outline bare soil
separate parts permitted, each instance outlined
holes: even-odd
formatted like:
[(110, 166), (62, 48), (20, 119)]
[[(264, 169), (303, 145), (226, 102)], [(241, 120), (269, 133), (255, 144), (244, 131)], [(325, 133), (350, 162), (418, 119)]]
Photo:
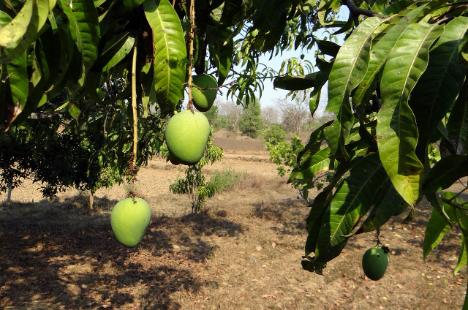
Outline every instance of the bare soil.
[(323, 277), (303, 270), (300, 263), (307, 234), (305, 220), (309, 210), (306, 203), (297, 197), (297, 192), (276, 173), (276, 166), (268, 161), (268, 155), (260, 141), (219, 133), (214, 143), (224, 148), (224, 160), (206, 168), (207, 175), (228, 169), (245, 173), (248, 177), (228, 190), (210, 199), (202, 213), (191, 214), (188, 196), (170, 194), (168, 186), (178, 176), (183, 176), (185, 167), (172, 165), (157, 157), (139, 171), (139, 194), (148, 201), (153, 210), (152, 223), (142, 242), (135, 248), (126, 248), (114, 238), (110, 225), (110, 215), (113, 205), (127, 196), (124, 185), (96, 192), (94, 210), (88, 209), (88, 196), (73, 190), (60, 194), (54, 201), (43, 200), (35, 184), (28, 183), (12, 192), (14, 202), (0, 204), (0, 306), (10, 309), (424, 309), (461, 309), (465, 294), (467, 276), (466, 267), (455, 277), (451, 274), (456, 264), (461, 232), (452, 230), (424, 263), (422, 256), (424, 229), (431, 210), (425, 201), (418, 206), (415, 219), (408, 225), (399, 224), (406, 214), (392, 220), (382, 229), (380, 239), (392, 249), (392, 256), (386, 275), (379, 281), (372, 281), (364, 277), (360, 264), (364, 251), (375, 244), (375, 234), (363, 234), (351, 239), (343, 254), (328, 264)]

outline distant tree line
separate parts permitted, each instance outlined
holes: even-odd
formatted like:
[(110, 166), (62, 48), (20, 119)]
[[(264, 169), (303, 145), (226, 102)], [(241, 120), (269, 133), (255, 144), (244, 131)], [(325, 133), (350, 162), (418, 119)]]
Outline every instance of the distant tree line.
[(262, 137), (266, 141), (272, 141), (276, 140), (281, 141), (288, 135), (300, 135), (301, 132), (309, 132), (333, 117), (327, 114), (312, 118), (309, 108), (309, 104), (308, 100), (301, 100), (302, 96), (297, 96), (294, 100), (286, 99), (277, 99), (273, 105), (262, 107), (258, 100), (246, 106), (238, 105), (233, 102), (227, 102), (217, 101), (213, 107), (205, 114), (209, 120), (213, 127), (214, 131), (225, 129), (254, 138)]

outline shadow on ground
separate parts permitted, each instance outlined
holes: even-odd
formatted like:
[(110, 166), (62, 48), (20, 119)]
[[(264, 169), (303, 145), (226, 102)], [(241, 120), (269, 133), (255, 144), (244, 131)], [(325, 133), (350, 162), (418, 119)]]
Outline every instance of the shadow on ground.
[(182, 309), (181, 305), (175, 296), (179, 293), (195, 294), (204, 285), (216, 286), (216, 283), (203, 283), (193, 275), (195, 270), (202, 267), (205, 258), (211, 255), (216, 248), (202, 239), (198, 236), (235, 236), (242, 233), (242, 227), (225, 219), (213, 217), (206, 213), (184, 216), (177, 218), (153, 217), (151, 226), (141, 243), (135, 249), (122, 246), (114, 237), (110, 225), (110, 210), (117, 201), (100, 198), (95, 199), (96, 210), (87, 210), (87, 198), (79, 196), (61, 202), (7, 203), (0, 205), (0, 305), (28, 309), (104, 309), (108, 308), (163, 309)]
[(252, 215), (260, 219), (271, 221), (277, 224), (269, 228), (279, 234), (284, 235), (304, 235), (307, 233), (306, 220), (305, 216), (308, 212), (307, 204), (305, 201), (296, 199), (286, 199), (281, 202), (267, 203), (262, 202), (253, 204), (254, 209)]

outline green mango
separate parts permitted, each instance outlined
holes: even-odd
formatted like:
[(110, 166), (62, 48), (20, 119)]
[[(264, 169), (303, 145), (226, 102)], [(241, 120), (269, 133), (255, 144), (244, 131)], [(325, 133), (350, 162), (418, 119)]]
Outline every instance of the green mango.
[(118, 241), (127, 246), (132, 247), (136, 246), (142, 239), (149, 225), (151, 218), (151, 210), (147, 202), (140, 198), (126, 198), (126, 199), (119, 201), (114, 207), (111, 213), (111, 223), (112, 229)]
[(210, 126), (208, 120), (201, 112), (186, 110), (173, 116), (169, 121), (166, 127), (165, 136), (167, 146), (169, 151), (174, 156), (173, 161), (181, 164), (192, 165), (197, 163), (202, 157), (207, 144), (210, 132)]
[[(195, 85), (205, 90), (202, 90), (196, 87), (192, 87), (192, 95), (193, 103), (197, 109), (202, 112), (207, 112), (212, 106), (215, 100), (217, 93), (217, 89), (218, 85), (215, 78), (213, 76), (206, 74), (201, 74), (194, 76), (192, 81), (194, 85)], [(211, 89), (204, 89), (209, 88)]]
[(389, 249), (384, 246), (377, 246), (371, 248), (367, 250), (363, 256), (362, 265), (365, 275), (372, 280), (376, 281), (382, 278), (386, 271), (390, 258)]

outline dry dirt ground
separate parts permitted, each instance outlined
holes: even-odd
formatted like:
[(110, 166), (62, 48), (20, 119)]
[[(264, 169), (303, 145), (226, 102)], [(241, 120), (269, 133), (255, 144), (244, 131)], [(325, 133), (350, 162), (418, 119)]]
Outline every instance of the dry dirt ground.
[(13, 191), (13, 202), (0, 204), (0, 306), (7, 309), (308, 309), (462, 309), (467, 277), (465, 268), (455, 277), (451, 274), (456, 264), (461, 232), (452, 230), (424, 263), (422, 256), (423, 230), (431, 211), (425, 202), (418, 206), (415, 219), (410, 225), (400, 225), (401, 218), (390, 221), (381, 231), (381, 238), (392, 250), (390, 265), (384, 278), (376, 282), (364, 277), (360, 264), (364, 251), (375, 244), (375, 234), (362, 234), (351, 240), (341, 256), (328, 264), (323, 277), (303, 270), (300, 263), (307, 232), (305, 222), (308, 211), (307, 205), (276, 171), (276, 166), (268, 162), (268, 155), (259, 141), (223, 134), (216, 135), (215, 143), (225, 149), (224, 161), (206, 168), (207, 175), (228, 169), (244, 173), (246, 178), (230, 189), (208, 200), (205, 210), (198, 214), (190, 214), (190, 202), (186, 196), (170, 194), (167, 186), (178, 176), (183, 176), (184, 169), (156, 158), (140, 171), (138, 192), (149, 202), (153, 210), (152, 223), (142, 242), (135, 248), (124, 247), (114, 238), (110, 225), (110, 213), (114, 204), (126, 195), (124, 185), (98, 191), (95, 200), (95, 210), (88, 210), (88, 197), (73, 191), (64, 193), (52, 201), (42, 200), (35, 186), (28, 184)]

